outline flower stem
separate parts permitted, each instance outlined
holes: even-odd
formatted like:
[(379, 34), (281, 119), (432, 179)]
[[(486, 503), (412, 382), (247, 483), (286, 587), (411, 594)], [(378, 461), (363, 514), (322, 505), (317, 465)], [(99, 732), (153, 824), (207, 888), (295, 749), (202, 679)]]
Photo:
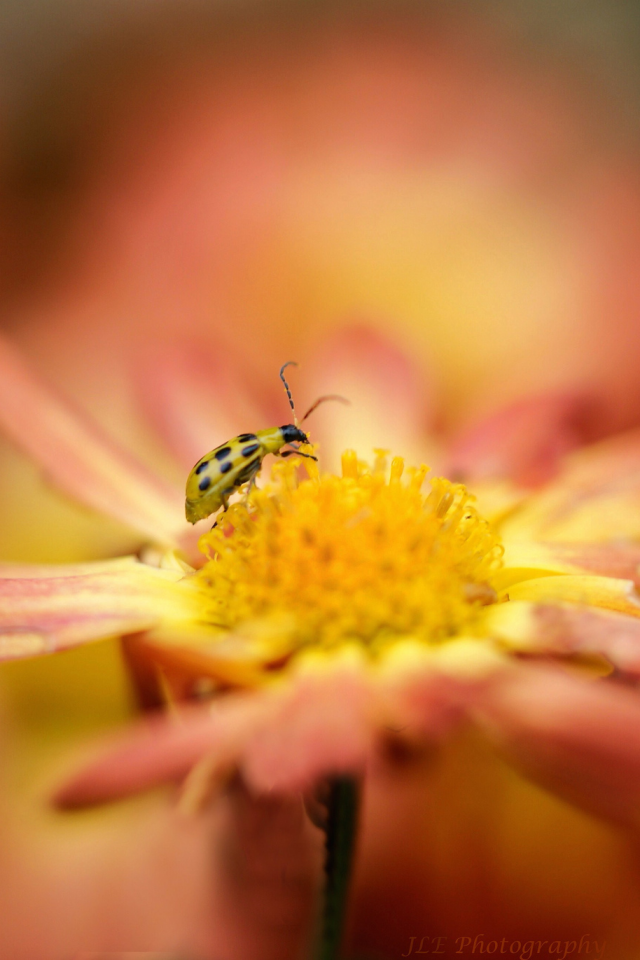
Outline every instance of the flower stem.
[(347, 777), (331, 780), (326, 831), (325, 891), (321, 933), (315, 960), (338, 960), (346, 910), (355, 846), (360, 792), (358, 780)]

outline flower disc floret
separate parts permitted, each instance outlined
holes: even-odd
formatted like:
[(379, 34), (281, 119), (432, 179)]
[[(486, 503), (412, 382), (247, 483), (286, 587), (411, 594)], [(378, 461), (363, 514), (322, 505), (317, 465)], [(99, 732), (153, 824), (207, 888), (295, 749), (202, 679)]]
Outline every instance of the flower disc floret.
[(374, 466), (359, 462), (351, 450), (343, 455), (342, 476), (318, 475), (312, 464), (303, 479), (299, 478), (300, 462), (277, 465), (266, 488), (253, 491), (247, 505), (235, 504), (216, 527), (200, 540), (208, 561), (197, 575), (206, 623), (221, 630), (270, 638), (281, 654), (312, 646), (330, 648), (354, 640), (373, 652), (401, 638), (409, 637), (432, 644), (469, 631), (483, 606), (498, 599), (492, 581), (501, 564), (502, 548), (496, 533), (477, 512), (465, 487), (441, 478), (432, 479), (426, 492), (422, 490), (429, 468), (409, 469), (405, 478), (402, 458), (394, 458), (389, 472), (385, 451), (378, 451)]

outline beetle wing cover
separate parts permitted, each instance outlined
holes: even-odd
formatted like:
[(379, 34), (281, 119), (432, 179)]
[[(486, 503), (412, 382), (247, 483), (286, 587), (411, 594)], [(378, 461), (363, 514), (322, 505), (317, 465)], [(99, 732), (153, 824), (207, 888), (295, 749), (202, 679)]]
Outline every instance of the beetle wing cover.
[(245, 434), (224, 443), (207, 454), (194, 466), (187, 479), (185, 512), (187, 520), (192, 523), (205, 518), (219, 509), (228, 495), (238, 486), (244, 483), (259, 470), (261, 462), (266, 452), (254, 435)]

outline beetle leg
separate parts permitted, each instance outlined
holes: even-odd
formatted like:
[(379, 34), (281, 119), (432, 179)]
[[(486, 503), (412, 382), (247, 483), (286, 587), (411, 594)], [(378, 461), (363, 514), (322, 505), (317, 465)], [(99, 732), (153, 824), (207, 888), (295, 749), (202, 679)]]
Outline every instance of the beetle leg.
[(281, 452), (274, 452), (274, 456), (283, 457), (290, 456), (295, 451), (296, 453), (299, 449), (299, 445), (293, 442), (289, 442), (289, 448)]
[(256, 483), (256, 479), (262, 465), (262, 459), (257, 459), (249, 464), (247, 468), (240, 476), (238, 479), (241, 481), (240, 486), (248, 482), (248, 488), (247, 488), (242, 502), (245, 507), (247, 506), (249, 496)]
[(245, 507), (247, 507), (250, 494), (253, 488), (256, 484), (256, 478), (254, 474), (251, 478), (245, 491), (245, 494), (242, 502)]
[(278, 455), (283, 458), (296, 454), (295, 455), (302, 457), (308, 458), (317, 461), (318, 459), (316, 456), (305, 453), (296, 448), (292, 449), (286, 450)]
[(245, 496), (243, 502), (244, 506), (246, 507), (248, 503), (249, 497), (252, 490), (256, 485), (257, 481), (257, 475), (259, 471), (259, 466), (250, 478), (248, 486), (245, 492)]
[(226, 513), (229, 507), (228, 501), (228, 497), (223, 496), (222, 499), (223, 508), (222, 513), (218, 517), (210, 529), (213, 530), (218, 524), (219, 520), (224, 513)]

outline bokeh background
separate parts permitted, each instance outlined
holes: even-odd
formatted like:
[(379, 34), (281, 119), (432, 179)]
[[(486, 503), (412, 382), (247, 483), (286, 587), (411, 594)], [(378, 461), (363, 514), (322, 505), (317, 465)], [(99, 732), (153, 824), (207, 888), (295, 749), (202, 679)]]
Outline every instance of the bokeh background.
[[(552, 390), (583, 390), (597, 401), (599, 434), (634, 426), (640, 421), (640, 10), (623, 0), (469, 0), (465, 2), (168, 2), (164, 0), (5, 0), (0, 11), (0, 239), (0, 323), (39, 371), (127, 446), (171, 479), (182, 479), (149, 427), (144, 404), (155, 356), (173, 353), (230, 358), (256, 395), (267, 392), (283, 359), (300, 360), (299, 383), (340, 330), (369, 327), (412, 358), (423, 384), (425, 421), (444, 438), (512, 400)], [(521, 781), (481, 744), (464, 740), (432, 764), (415, 762), (370, 796), (352, 927), (354, 949), (393, 958), (407, 951), (410, 936), (488, 934), (514, 939), (600, 937), (613, 960), (638, 956), (640, 927), (631, 907), (640, 889), (634, 841)], [(6, 958), (74, 956), (79, 950), (185, 950), (188, 956), (209, 956), (205, 844), (195, 827), (172, 821), (161, 796), (69, 819), (47, 810), (45, 794), (70, 758), (93, 734), (125, 721), (133, 707), (115, 642), (41, 661), (7, 665), (0, 670), (0, 708), (3, 715), (6, 901), (0, 908)], [(137, 546), (126, 531), (61, 499), (20, 454), (3, 443), (0, 447), (0, 556), (5, 560), (63, 561), (113, 555)]]

